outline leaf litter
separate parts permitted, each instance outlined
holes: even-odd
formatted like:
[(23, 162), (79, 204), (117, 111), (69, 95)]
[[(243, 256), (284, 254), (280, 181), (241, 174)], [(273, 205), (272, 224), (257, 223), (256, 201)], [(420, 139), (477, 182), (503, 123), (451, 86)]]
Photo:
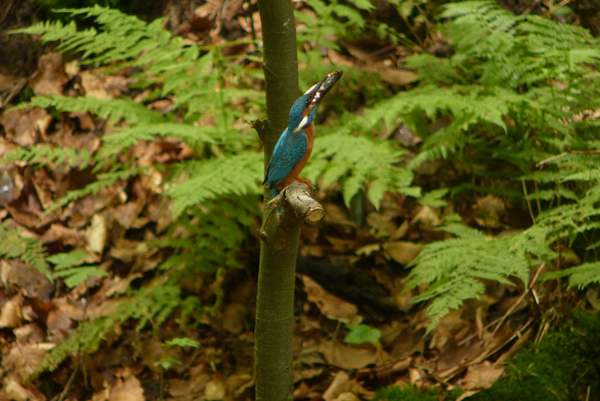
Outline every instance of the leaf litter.
[[(158, 237), (172, 224), (171, 205), (161, 197), (161, 172), (152, 168), (145, 174), (56, 208), (53, 213), (44, 213), (68, 191), (93, 180), (93, 175), (57, 164), (52, 168), (37, 168), (34, 163), (20, 161), (0, 167), (0, 220), (9, 228), (19, 230), (21, 236), (38, 239), (51, 254), (79, 250), (90, 256), (88, 262), (97, 272), (70, 283), (60, 278), (52, 282), (26, 260), (5, 258), (1, 260), (0, 313), (2, 372), (0, 399), (26, 400), (79, 399), (88, 393), (94, 401), (136, 401), (161, 399), (252, 400), (254, 278), (234, 273), (220, 281), (207, 276), (194, 283), (204, 299), (211, 299), (226, 287), (230, 292), (214, 314), (201, 316), (197, 327), (180, 330), (174, 318), (168, 318), (160, 327), (149, 325), (136, 330), (135, 323), (116, 324), (104, 333), (88, 356), (73, 351), (67, 360), (40, 378), (32, 377), (35, 367), (56, 347), (83, 327), (82, 323), (116, 315), (120, 302), (132, 301), (128, 289), (149, 280), (147, 273), (155, 271), (166, 255), (147, 246), (146, 240)], [(315, 270), (299, 274), (295, 330), (295, 398), (347, 401), (369, 399), (381, 385), (415, 385), (422, 388), (463, 386), (471, 394), (487, 388), (503, 374), (507, 356), (523, 345), (516, 333), (530, 333), (521, 318), (529, 311), (523, 302), (500, 328), (484, 324), (495, 314), (506, 312), (519, 296), (512, 288), (489, 288), (485, 302), (468, 302), (445, 317), (429, 335), (424, 334), (428, 323), (422, 310), (409, 302), (414, 292), (402, 293), (408, 267), (425, 243), (440, 234), (435, 230), (444, 216), (443, 208), (416, 205), (390, 197), (382, 210), (370, 212), (361, 228), (342, 205), (325, 199), (326, 220), (322, 226), (305, 228), (302, 239), (302, 258), (317, 258), (344, 271), (360, 271), (373, 279), (358, 282), (359, 299), (349, 285), (341, 290)], [(26, 84), (20, 75), (2, 70), (0, 76), (0, 93), (7, 103), (0, 103), (0, 156), (5, 157), (9, 149), (36, 145), (69, 146), (92, 153), (100, 148), (99, 136), (110, 133), (110, 125), (86, 112), (54, 116), (39, 108), (9, 110), (15, 93)], [(27, 82), (35, 95), (68, 94), (73, 97), (85, 95), (107, 100), (131, 95), (127, 76), (102, 74), (102, 70), (83, 69), (75, 62), (65, 63), (60, 54), (51, 51), (41, 55)], [(226, 42), (248, 24), (239, 7), (230, 7), (220, 16), (218, 0), (197, 8), (190, 20), (172, 27), (188, 40), (211, 40), (213, 44)], [(381, 79), (395, 85), (409, 85), (417, 79), (412, 72), (390, 68), (385, 59), (370, 57), (374, 43), (346, 43), (350, 58), (332, 50), (331, 59), (381, 74)], [(506, 206), (500, 198), (487, 196), (465, 205), (465, 218), (488, 230), (508, 227), (503, 221)], [(154, 143), (142, 142), (132, 149), (147, 167), (191, 156), (192, 150), (167, 138)], [(361, 344), (345, 344), (346, 325), (363, 322), (380, 331), (381, 339)], [(164, 340), (184, 336), (199, 341), (200, 347), (165, 347)], [(173, 106), (171, 100), (151, 106), (160, 110)], [(423, 175), (422, 179), (438, 186), (434, 176)], [(227, 51), (249, 52), (247, 45)], [(250, 259), (245, 267), (250, 271), (256, 262)], [(259, 27), (259, 16), (254, 12), (255, 27)], [(126, 236), (135, 230), (135, 240)], [(140, 101), (146, 94), (135, 94)]]

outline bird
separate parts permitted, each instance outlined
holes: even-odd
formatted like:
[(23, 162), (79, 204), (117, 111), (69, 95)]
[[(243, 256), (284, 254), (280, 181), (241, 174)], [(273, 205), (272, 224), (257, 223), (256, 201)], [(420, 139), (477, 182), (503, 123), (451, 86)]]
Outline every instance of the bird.
[(281, 190), (295, 180), (311, 185), (308, 182), (299, 178), (298, 176), (306, 164), (312, 152), (315, 132), (313, 121), (316, 114), (318, 104), (323, 97), (342, 76), (342, 71), (333, 71), (318, 83), (314, 85), (295, 101), (289, 113), (288, 126), (277, 141), (264, 177), (263, 185), (267, 185), (273, 197), (276, 197)]

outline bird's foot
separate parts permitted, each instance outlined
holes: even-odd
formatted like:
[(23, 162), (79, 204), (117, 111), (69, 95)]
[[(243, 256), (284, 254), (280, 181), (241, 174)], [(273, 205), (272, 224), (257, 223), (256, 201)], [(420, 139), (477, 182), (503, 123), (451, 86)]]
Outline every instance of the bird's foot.
[(312, 188), (312, 184), (309, 182), (298, 177), (295, 177), (296, 180), (309, 186), (309, 188)]

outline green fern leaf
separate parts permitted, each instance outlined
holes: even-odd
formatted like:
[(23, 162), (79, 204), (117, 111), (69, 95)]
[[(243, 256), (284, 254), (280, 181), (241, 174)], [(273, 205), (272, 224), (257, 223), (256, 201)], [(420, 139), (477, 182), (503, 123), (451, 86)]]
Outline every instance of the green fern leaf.
[(246, 152), (238, 155), (195, 162), (186, 165), (186, 170), (189, 175), (188, 179), (167, 189), (166, 194), (174, 201), (173, 212), (174, 216), (179, 216), (186, 208), (226, 195), (258, 194), (262, 192), (257, 184), (261, 181), (263, 174), (263, 167), (264, 163), (262, 154), (254, 152)]
[(51, 281), (53, 280), (49, 265), (46, 259), (45, 251), (35, 238), (26, 237), (21, 234), (18, 229), (8, 229), (7, 222), (5, 222), (0, 225), (0, 243), (3, 245), (0, 248), (0, 257), (4, 257), (10, 259), (19, 258), (25, 263), (29, 264), (37, 269), (41, 272)]

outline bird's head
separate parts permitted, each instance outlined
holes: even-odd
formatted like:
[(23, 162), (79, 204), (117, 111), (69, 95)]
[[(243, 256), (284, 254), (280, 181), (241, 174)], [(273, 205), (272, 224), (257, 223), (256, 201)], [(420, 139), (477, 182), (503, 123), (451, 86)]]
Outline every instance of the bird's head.
[(288, 132), (292, 132), (296, 133), (301, 131), (312, 124), (316, 111), (317, 105), (324, 96), (342, 76), (342, 71), (334, 71), (326, 76), (324, 79), (307, 90), (302, 96), (297, 99), (290, 110), (288, 126)]

